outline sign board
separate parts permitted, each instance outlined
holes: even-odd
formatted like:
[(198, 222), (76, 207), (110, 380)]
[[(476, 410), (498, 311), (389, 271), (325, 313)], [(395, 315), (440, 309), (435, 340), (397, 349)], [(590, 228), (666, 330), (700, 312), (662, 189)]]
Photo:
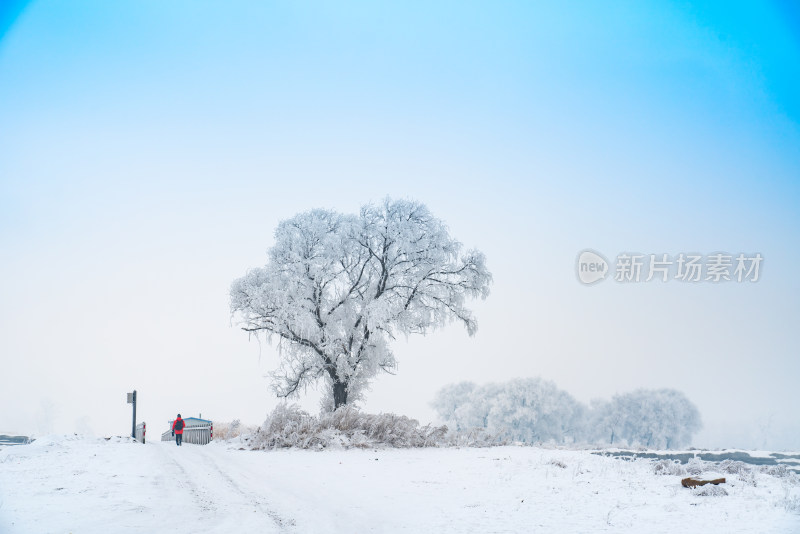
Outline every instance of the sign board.
[(127, 393), (127, 403), (131, 404), (134, 402), (135, 398), (134, 393)]

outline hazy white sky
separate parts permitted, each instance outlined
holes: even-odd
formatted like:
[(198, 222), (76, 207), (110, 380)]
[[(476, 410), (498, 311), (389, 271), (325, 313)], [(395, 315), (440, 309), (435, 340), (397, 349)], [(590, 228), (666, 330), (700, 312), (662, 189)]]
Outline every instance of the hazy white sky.
[[(543, 376), (584, 401), (646, 386), (678, 388), (697, 404), (706, 424), (695, 445), (800, 449), (800, 365), (798, 355), (800, 232), (800, 36), (797, 13), (780, 3), (693, 5), (669, 2), (532, 6), (527, 3), (399, 3), (394, 5), (261, 2), (38, 2), (16, 2), (0, 23), (0, 432), (89, 431), (103, 435), (128, 433), (131, 413), (124, 394), (136, 387), (140, 394), (139, 417), (159, 434), (176, 413), (258, 424), (277, 403), (263, 377), (278, 365), (277, 353), (231, 325), (227, 291), (232, 280), (265, 260), (278, 221), (317, 206), (349, 211), (388, 195), (424, 201), (465, 245), (483, 250), (495, 280), (489, 299), (474, 304), (480, 329), (472, 339), (459, 327), (397, 342), (398, 374), (377, 379), (364, 407), (370, 411), (392, 411), (430, 422), (432, 394), (445, 383)], [(578, 284), (574, 258), (585, 247), (605, 253), (758, 252), (765, 258), (760, 281), (754, 284)], [(310, 390), (301, 403), (315, 411), (318, 393)]]

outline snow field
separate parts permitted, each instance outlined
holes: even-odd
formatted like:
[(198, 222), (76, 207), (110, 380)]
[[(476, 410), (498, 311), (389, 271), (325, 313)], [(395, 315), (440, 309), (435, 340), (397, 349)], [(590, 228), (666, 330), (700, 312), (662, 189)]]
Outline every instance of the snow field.
[(725, 496), (700, 496), (700, 491), (681, 488), (679, 476), (656, 475), (653, 460), (626, 461), (579, 451), (541, 449), (532, 447), (450, 448), (309, 451), (303, 450), (253, 451), (237, 450), (235, 442), (177, 448), (171, 441), (136, 444), (122, 438), (113, 440), (47, 437), (28, 445), (0, 449), (0, 532), (6, 534), (69, 533), (75, 534), (169, 532), (192, 526), (204, 532), (387, 532), (492, 532), (603, 532), (658, 533), (690, 528), (697, 531), (783, 533), (800, 532), (800, 510), (790, 504), (800, 500), (800, 490), (794, 477), (780, 478), (757, 472), (749, 477), (707, 471), (701, 476), (726, 476)]

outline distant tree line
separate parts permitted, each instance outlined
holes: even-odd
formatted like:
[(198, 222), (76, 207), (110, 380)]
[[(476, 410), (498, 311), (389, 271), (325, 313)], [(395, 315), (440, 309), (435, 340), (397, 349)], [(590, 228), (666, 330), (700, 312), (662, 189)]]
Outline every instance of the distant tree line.
[(640, 390), (616, 395), (609, 400), (594, 400), (587, 406), (556, 386), (553, 382), (537, 378), (527, 378), (479, 386), (471, 382), (463, 382), (446, 386), (437, 393), (432, 404), (439, 416), (451, 429), (459, 431), (482, 428), (511, 440), (529, 443), (579, 443), (618, 446), (639, 446), (651, 448), (676, 448), (689, 445), (693, 436), (701, 427), (701, 418), (696, 406), (682, 393), (673, 389)]

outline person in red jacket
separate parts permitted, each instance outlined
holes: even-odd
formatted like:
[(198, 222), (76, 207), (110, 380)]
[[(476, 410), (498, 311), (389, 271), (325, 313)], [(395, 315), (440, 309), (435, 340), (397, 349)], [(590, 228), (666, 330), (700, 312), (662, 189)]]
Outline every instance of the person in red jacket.
[(180, 414), (177, 414), (177, 418), (174, 421), (172, 427), (172, 432), (176, 439), (177, 446), (182, 446), (182, 437), (183, 431), (185, 427), (185, 423)]

